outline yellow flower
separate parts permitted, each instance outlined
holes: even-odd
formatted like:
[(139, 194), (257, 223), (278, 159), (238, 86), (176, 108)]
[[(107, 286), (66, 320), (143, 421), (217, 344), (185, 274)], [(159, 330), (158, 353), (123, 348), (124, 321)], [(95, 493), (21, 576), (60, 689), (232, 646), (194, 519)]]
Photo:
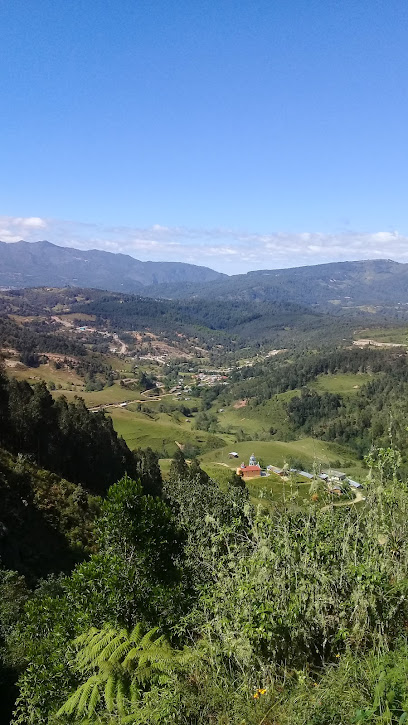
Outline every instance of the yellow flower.
[(253, 697), (254, 699), (258, 699), (259, 697), (259, 693), (257, 692), (255, 693), (254, 693)]
[(334, 656), (336, 656), (336, 658), (340, 658), (340, 654), (338, 653)]
[(266, 688), (265, 689), (261, 689), (260, 688), (259, 693), (262, 695), (266, 693)]

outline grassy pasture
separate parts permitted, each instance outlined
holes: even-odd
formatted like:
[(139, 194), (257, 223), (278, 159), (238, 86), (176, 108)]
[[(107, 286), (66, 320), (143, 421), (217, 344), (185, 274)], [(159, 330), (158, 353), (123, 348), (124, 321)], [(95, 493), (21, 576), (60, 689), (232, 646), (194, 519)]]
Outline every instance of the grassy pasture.
[(353, 458), (353, 454), (344, 448), (334, 444), (307, 437), (299, 440), (287, 442), (279, 441), (247, 441), (234, 444), (234, 449), (239, 453), (239, 458), (234, 460), (229, 459), (228, 455), (231, 449), (230, 445), (205, 453), (201, 458), (204, 467), (206, 463), (223, 463), (235, 467), (243, 461), (247, 463), (252, 452), (265, 465), (270, 465), (282, 466), (287, 462), (299, 460), (303, 463), (307, 470), (312, 470), (314, 466), (325, 468), (336, 461), (336, 465), (340, 465), (342, 470), (352, 477), (365, 477), (366, 474), (362, 463)]
[(121, 387), (118, 383), (114, 383), (111, 387), (107, 387), (100, 391), (86, 392), (83, 388), (80, 392), (67, 390), (61, 391), (53, 391), (53, 394), (59, 394), (63, 393), (69, 401), (76, 395), (80, 395), (84, 400), (88, 408), (101, 405), (106, 405), (124, 402), (130, 400), (140, 400), (140, 392), (126, 389)]
[[(108, 411), (112, 419), (115, 430), (123, 437), (131, 449), (138, 447), (150, 447), (157, 451), (168, 451), (168, 455), (173, 455), (177, 448), (177, 442), (183, 445), (187, 443), (200, 448), (208, 446), (210, 440), (214, 440), (214, 436), (204, 432), (191, 430), (191, 423), (184, 419), (177, 421), (173, 416), (166, 413), (161, 413), (150, 415), (141, 412), (131, 411), (124, 408), (116, 408)], [(218, 439), (221, 446), (225, 441), (225, 437)]]
[[(26, 367), (19, 363), (19, 367), (15, 368), (7, 367), (7, 371), (9, 375), (20, 380), (26, 380), (31, 383), (39, 382), (43, 380), (47, 383), (53, 381), (56, 385), (60, 384), (63, 389), (72, 384), (82, 389), (83, 387), (83, 379), (73, 370), (66, 368), (56, 369), (48, 363), (35, 368)], [(54, 392), (61, 394), (63, 390)]]
[(356, 394), (360, 388), (373, 377), (368, 373), (338, 373), (336, 374), (323, 374), (318, 376), (317, 379), (308, 386), (318, 392), (326, 392), (342, 394), (343, 395)]
[[(249, 492), (252, 505), (261, 506), (265, 509), (269, 509), (277, 504), (284, 504), (292, 507), (301, 508), (312, 505), (320, 508), (330, 502), (337, 503), (337, 498), (331, 496), (328, 492), (326, 486), (323, 482), (315, 482), (311, 491), (311, 481), (298, 476), (292, 476), (285, 481), (275, 474), (249, 479), (245, 482)], [(228, 486), (228, 481), (236, 466), (233, 461), (229, 461), (229, 465), (219, 465), (207, 462), (200, 456), (201, 466), (211, 478), (217, 482), (222, 490), (226, 490)], [(163, 477), (169, 474), (172, 459), (160, 459), (160, 465)], [(311, 497), (313, 493), (317, 493), (318, 499), (314, 502)]]
[(279, 435), (285, 437), (290, 432), (291, 428), (286, 410), (286, 404), (291, 398), (300, 393), (300, 390), (292, 390), (275, 396), (256, 407), (247, 406), (235, 409), (233, 405), (225, 407), (223, 414), (218, 412), (219, 408), (214, 405), (213, 410), (217, 415), (221, 431), (231, 429), (232, 433), (242, 429), (246, 434), (251, 435), (264, 431), (269, 432), (270, 428), (276, 428)]
[(377, 342), (391, 343), (396, 344), (408, 344), (408, 326), (403, 326), (386, 328), (376, 327), (357, 330), (354, 334), (354, 340), (363, 339), (371, 339)]
[(10, 314), (9, 316), (12, 320), (18, 324), (22, 324), (28, 322), (42, 322), (48, 319), (46, 316), (27, 315), (27, 316), (16, 314)]
[(74, 324), (77, 319), (84, 323), (93, 322), (96, 320), (96, 316), (91, 314), (85, 313), (74, 312), (72, 313), (67, 313), (59, 314), (60, 319)]
[[(257, 479), (247, 482), (247, 486), (249, 491), (252, 503), (256, 505), (260, 504), (264, 506), (270, 504), (283, 503), (302, 507), (311, 503), (311, 481), (305, 481), (301, 482), (294, 480), (290, 480), (284, 483), (278, 476), (271, 475), (271, 476)], [(318, 494), (318, 502), (320, 506), (327, 501), (328, 497), (327, 488), (322, 481), (321, 485), (317, 484)]]

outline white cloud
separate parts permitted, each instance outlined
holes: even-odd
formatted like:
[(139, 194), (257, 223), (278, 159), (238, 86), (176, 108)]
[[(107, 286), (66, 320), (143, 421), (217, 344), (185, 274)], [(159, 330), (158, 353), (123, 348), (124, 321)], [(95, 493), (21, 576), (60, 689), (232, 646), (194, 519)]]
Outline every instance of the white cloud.
[(11, 243), (26, 239), (31, 236), (32, 231), (35, 230), (35, 236), (37, 237), (39, 229), (45, 229), (47, 226), (47, 221), (39, 217), (22, 217), (0, 216), (0, 240), (2, 241)]
[(46, 224), (45, 220), (39, 217), (29, 217), (27, 218), (16, 218), (15, 223), (22, 226), (24, 228), (32, 228), (36, 229), (41, 228), (46, 228), (47, 224)]
[(377, 231), (366, 233), (349, 231), (335, 234), (308, 231), (300, 233), (281, 232), (261, 233), (224, 228), (197, 229), (184, 227), (170, 227), (158, 224), (148, 228), (140, 228), (124, 226), (111, 226), (36, 217), (18, 217), (2, 216), (0, 220), (0, 240), (11, 243), (24, 239), (33, 242), (45, 237), (50, 241), (61, 246), (71, 246), (82, 250), (95, 249), (128, 254), (143, 260), (162, 261), (187, 261), (197, 264), (203, 264), (228, 273), (239, 273), (254, 269), (262, 269), (299, 266), (335, 261), (375, 258), (390, 258), (404, 262), (408, 256), (408, 237), (393, 231)]

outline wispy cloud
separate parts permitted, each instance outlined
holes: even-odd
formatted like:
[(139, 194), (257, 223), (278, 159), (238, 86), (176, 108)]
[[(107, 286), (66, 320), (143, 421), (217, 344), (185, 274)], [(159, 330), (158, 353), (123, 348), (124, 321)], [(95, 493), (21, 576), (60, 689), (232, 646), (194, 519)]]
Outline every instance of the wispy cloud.
[(105, 225), (36, 217), (20, 217), (0, 216), (0, 240), (11, 243), (24, 239), (31, 242), (45, 239), (61, 246), (69, 246), (83, 249), (97, 249), (128, 254), (143, 260), (162, 261), (181, 261), (210, 266), (228, 273), (245, 272), (252, 269), (288, 267), (334, 261), (375, 258), (391, 258), (397, 261), (408, 261), (408, 237), (393, 231), (380, 231), (365, 233), (349, 231), (336, 234), (325, 234), (317, 232), (292, 233), (284, 232), (258, 233), (226, 228), (198, 229), (183, 227), (169, 227), (156, 224), (148, 228)]

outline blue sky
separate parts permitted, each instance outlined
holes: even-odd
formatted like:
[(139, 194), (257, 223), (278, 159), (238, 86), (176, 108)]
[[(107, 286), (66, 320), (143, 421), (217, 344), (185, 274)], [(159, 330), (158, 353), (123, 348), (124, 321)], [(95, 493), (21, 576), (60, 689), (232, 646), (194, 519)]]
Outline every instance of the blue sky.
[(139, 258), (190, 261), (232, 273), (345, 259), (385, 257), (408, 261), (407, 191), (408, 101), (408, 3), (404, 0), (335, 0), (172, 0), (2, 0), (0, 7), (0, 155), (2, 175), (0, 239), (6, 241), (46, 239), (64, 245), (122, 251)]

